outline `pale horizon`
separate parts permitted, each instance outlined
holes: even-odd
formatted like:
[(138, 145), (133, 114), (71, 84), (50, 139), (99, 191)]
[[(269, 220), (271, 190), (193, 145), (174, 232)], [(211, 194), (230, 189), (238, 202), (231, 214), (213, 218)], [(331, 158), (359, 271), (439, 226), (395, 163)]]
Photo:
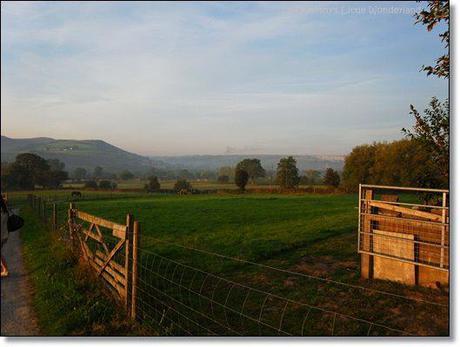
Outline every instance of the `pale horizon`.
[[(448, 95), (448, 81), (431, 77), (420, 71), (422, 65), (431, 65), (444, 49), (437, 36), (439, 28), (429, 32), (422, 25), (414, 25), (413, 13), (425, 4), (416, 2), (352, 3), (65, 3), (24, 3), (2, 2), (2, 64), (2, 134), (14, 138), (47, 137), (58, 139), (100, 139), (131, 152), (143, 155), (224, 155), (230, 147), (231, 154), (347, 155), (356, 145), (378, 141), (393, 141), (403, 137), (400, 129), (412, 127), (414, 120), (409, 114), (409, 104), (423, 111), (432, 95), (444, 100)], [(363, 9), (362, 13), (352, 14), (353, 9)]]

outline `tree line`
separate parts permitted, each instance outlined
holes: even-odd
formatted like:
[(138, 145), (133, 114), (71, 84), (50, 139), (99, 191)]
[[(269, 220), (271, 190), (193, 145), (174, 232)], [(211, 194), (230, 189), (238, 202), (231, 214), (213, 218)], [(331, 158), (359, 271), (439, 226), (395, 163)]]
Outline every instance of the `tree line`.
[[(45, 159), (33, 153), (24, 153), (18, 155), (13, 163), (2, 163), (1, 178), (2, 189), (9, 190), (32, 190), (36, 187), (49, 188), (60, 188), (63, 182), (69, 179), (69, 173), (64, 170), (65, 164), (56, 159)], [(340, 176), (338, 172), (332, 169), (327, 169), (323, 177), (322, 172), (315, 170), (306, 170), (302, 176), (296, 165), (296, 161), (291, 155), (280, 160), (276, 168), (274, 183), (285, 189), (293, 189), (301, 185), (307, 185), (324, 184), (338, 187), (340, 182)], [(239, 162), (235, 168), (227, 167), (221, 168), (215, 175), (217, 182), (222, 183), (229, 183), (233, 181), (238, 188), (244, 191), (248, 183), (256, 183), (258, 179), (264, 179), (267, 175), (267, 171), (263, 168), (259, 159), (255, 158), (248, 158)], [(71, 175), (74, 181), (84, 182), (84, 188), (97, 189), (117, 189), (116, 179), (127, 180), (135, 178), (142, 178), (127, 170), (123, 171), (117, 175), (106, 172), (102, 167), (96, 166), (90, 175), (85, 168), (76, 168)], [(189, 191), (193, 188), (189, 182), (190, 177), (187, 170), (180, 170), (174, 189), (178, 191)], [(147, 191), (154, 192), (160, 190), (160, 178), (153, 174), (142, 177), (148, 181), (143, 188)], [(153, 167), (151, 173), (156, 171)]]

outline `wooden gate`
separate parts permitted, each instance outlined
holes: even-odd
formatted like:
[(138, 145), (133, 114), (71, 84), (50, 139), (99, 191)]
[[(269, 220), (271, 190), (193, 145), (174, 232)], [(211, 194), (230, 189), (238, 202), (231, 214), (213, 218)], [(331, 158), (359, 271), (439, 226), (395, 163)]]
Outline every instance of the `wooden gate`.
[(118, 224), (91, 214), (78, 210), (72, 202), (68, 211), (68, 220), (71, 239), (79, 248), (83, 259), (95, 270), (97, 276), (103, 279), (105, 283), (114, 295), (125, 307), (128, 313), (135, 319), (136, 313), (137, 258), (137, 254), (139, 227), (139, 223), (133, 220), (132, 214), (127, 214), (126, 219), (126, 224)]
[(398, 281), (408, 284), (416, 284), (430, 286), (448, 283), (449, 277), (450, 252), (449, 231), (449, 209), (448, 190), (382, 186), (370, 185), (360, 185), (359, 194), (359, 217), (358, 250), (361, 255), (361, 273), (363, 278), (378, 278)]

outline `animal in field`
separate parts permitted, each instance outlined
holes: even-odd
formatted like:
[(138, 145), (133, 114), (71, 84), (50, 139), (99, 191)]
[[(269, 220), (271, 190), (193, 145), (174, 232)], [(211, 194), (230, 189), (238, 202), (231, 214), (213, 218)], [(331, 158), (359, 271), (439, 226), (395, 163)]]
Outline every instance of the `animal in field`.
[(74, 198), (81, 198), (82, 196), (81, 192), (77, 191), (72, 191), (71, 193), (71, 197)]

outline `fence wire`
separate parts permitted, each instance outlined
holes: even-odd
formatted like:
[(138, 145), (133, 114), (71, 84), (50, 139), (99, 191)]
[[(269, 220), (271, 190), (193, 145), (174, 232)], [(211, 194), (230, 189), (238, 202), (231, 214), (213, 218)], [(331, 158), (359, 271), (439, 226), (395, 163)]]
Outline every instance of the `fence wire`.
[[(417, 295), (407, 296), (353, 284), (345, 283), (304, 273), (296, 272), (179, 244), (161, 239), (142, 235), (142, 246), (137, 248), (139, 260), (138, 265), (136, 319), (161, 335), (182, 336), (192, 335), (197, 336), (398, 336), (417, 335), (417, 331), (407, 327), (401, 321), (401, 317), (394, 317), (398, 324), (389, 325), (388, 320), (394, 307), (387, 305), (386, 296), (404, 303), (397, 306), (405, 311), (414, 312), (413, 316), (420, 320), (441, 316), (448, 318), (448, 304), (423, 298)], [(270, 288), (262, 288), (238, 275), (238, 270), (223, 275), (203, 266), (208, 262), (204, 257), (212, 258), (211, 265), (216, 258), (223, 262), (228, 261), (283, 275), (297, 276), (305, 281), (305, 286), (318, 300), (308, 301), (293, 298), (285, 292), (272, 292)], [(52, 212), (52, 204), (41, 204), (29, 198), (29, 203), (43, 220), (49, 220)], [(197, 265), (185, 259), (187, 255), (163, 249), (155, 250), (162, 243), (181, 250), (201, 255), (201, 262)], [(61, 217), (57, 224), (60, 236), (66, 242), (71, 242), (66, 218)], [(386, 312), (364, 318), (362, 313), (374, 304)], [(104, 231), (104, 237), (108, 243), (116, 242)], [(445, 326), (444, 317), (441, 322), (432, 325)], [(132, 295), (133, 288), (128, 288), (128, 296)], [(320, 301), (321, 297), (327, 299), (327, 303)], [(131, 268), (128, 276), (132, 276)]]
[(385, 325), (314, 306), (228, 279), (210, 272), (182, 263), (155, 252), (139, 248), (140, 259), (138, 293), (138, 319), (161, 329), (163, 333), (173, 335), (264, 336), (323, 336), (410, 335), (408, 332)]

